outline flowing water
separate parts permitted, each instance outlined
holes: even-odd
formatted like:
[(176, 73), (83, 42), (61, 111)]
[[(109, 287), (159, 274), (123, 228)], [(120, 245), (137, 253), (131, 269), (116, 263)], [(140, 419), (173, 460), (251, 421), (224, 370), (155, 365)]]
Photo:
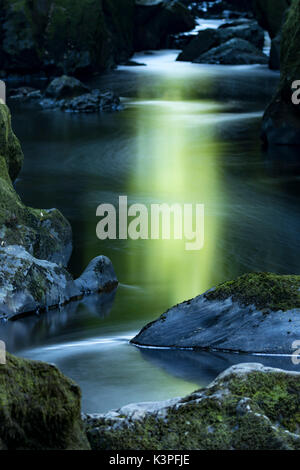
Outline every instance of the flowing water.
[[(279, 273), (299, 273), (299, 186), (295, 171), (289, 171), (291, 162), (262, 152), (259, 137), (262, 113), (278, 81), (278, 75), (263, 66), (210, 66), (175, 62), (177, 51), (161, 51), (150, 54), (138, 54), (134, 59), (147, 66), (122, 67), (101, 77), (94, 76), (90, 84), (103, 88), (112, 88), (122, 96), (124, 110), (114, 114), (80, 115), (38, 109), (34, 106), (11, 103), (14, 129), (21, 141), (25, 155), (25, 165), (16, 186), (25, 204), (43, 208), (58, 207), (71, 222), (74, 234), (74, 251), (70, 264), (71, 272), (77, 277), (92, 258), (100, 254), (108, 255), (113, 263), (121, 285), (115, 294), (92, 297), (83, 302), (69, 304), (67, 308), (0, 325), (0, 337), (6, 340), (10, 351), (23, 356), (55, 363), (81, 386), (83, 394), (83, 410), (89, 412), (104, 411), (130, 402), (156, 400), (186, 394), (207, 383), (228, 366), (240, 362), (256, 362), (293, 369), (291, 358), (259, 357), (202, 352), (138, 349), (127, 342), (143, 326), (172, 306), (205, 291), (218, 283), (250, 271), (271, 271)], [(96, 236), (96, 208), (101, 202), (117, 204), (119, 195), (127, 195), (129, 203), (194, 203), (205, 204), (205, 245), (201, 251), (185, 251), (184, 241), (152, 240), (98, 240)]]

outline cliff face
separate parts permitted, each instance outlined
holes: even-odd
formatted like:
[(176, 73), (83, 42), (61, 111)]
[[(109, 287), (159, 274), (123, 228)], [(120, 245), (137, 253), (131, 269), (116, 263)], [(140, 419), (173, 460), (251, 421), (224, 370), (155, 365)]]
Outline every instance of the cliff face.
[(272, 39), (280, 32), (283, 21), (285, 11), (288, 9), (291, 3), (291, 0), (253, 0), (253, 7), (255, 15), (259, 23), (264, 29), (268, 31), (271, 38)]
[(0, 0), (0, 70), (10, 73), (31, 73), (44, 71), (48, 74), (58, 74), (78, 75), (106, 70), (119, 63), (126, 62), (135, 50), (154, 49), (165, 46), (169, 34), (185, 31), (194, 28), (194, 20), (192, 15), (184, 5), (178, 0), (141, 4), (132, 0)]
[(293, 101), (292, 97), (295, 91), (292, 87), (294, 82), (300, 79), (300, 59), (299, 55), (300, 45), (300, 0), (293, 0), (287, 19), (284, 25), (282, 33), (281, 52), (281, 76), (279, 88), (276, 95), (266, 111), (263, 120), (262, 134), (264, 141), (270, 145), (300, 145), (300, 105)]
[(0, 56), (0, 70), (28, 73), (43, 70), (55, 73), (64, 73), (77, 74), (97, 70), (107, 69), (119, 61), (127, 59), (133, 53), (133, 34), (134, 0), (65, 0), (1, 0), (2, 6), (2, 31), (0, 31), (0, 40), (2, 44)]

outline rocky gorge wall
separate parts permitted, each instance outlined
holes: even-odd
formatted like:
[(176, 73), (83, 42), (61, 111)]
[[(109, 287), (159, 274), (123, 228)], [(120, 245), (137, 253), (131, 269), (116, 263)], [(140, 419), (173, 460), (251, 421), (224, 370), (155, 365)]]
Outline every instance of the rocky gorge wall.
[(61, 74), (80, 75), (101, 72), (114, 66), (119, 63), (125, 63), (135, 50), (146, 48), (155, 49), (163, 45), (169, 33), (175, 33), (192, 29), (194, 25), (193, 15), (178, 0), (160, 2), (156, 5), (146, 5), (137, 4), (132, 0), (0, 0), (0, 71), (2, 75), (44, 73), (48, 75), (57, 75)]
[(281, 51), (280, 56), (281, 74), (279, 87), (277, 93), (265, 112), (263, 120), (262, 136), (266, 144), (270, 146), (300, 146), (300, 105), (293, 101), (292, 97), (295, 91), (293, 87), (294, 82), (300, 80), (300, 60), (299, 56), (300, 44), (300, 0), (293, 0), (292, 4), (282, 30)]

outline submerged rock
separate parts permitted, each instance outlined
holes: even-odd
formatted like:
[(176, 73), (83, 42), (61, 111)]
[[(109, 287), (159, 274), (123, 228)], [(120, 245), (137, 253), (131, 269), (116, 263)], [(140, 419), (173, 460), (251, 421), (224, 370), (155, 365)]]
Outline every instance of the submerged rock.
[(81, 418), (81, 393), (79, 387), (72, 381), (63, 375), (55, 366), (35, 361), (31, 361), (17, 358), (7, 353), (6, 358), (6, 364), (0, 365), (0, 450), (89, 450), (90, 447), (83, 429)]
[(267, 108), (263, 117), (262, 132), (262, 136), (264, 143), (270, 146), (283, 145), (300, 146), (300, 107), (297, 100), (293, 101), (293, 95), (296, 91), (292, 88), (294, 81), (299, 81), (300, 73), (300, 59), (299, 55), (300, 43), (300, 0), (293, 0), (288, 16), (282, 31), (282, 38), (280, 56), (281, 76), (278, 91), (270, 104)]
[(200, 296), (171, 308), (157, 320), (145, 326), (137, 336), (131, 342), (136, 345), (149, 346), (218, 350), (225, 351), (260, 353), (293, 354), (292, 343), (299, 340), (300, 330), (300, 276), (283, 276), (266, 273), (253, 273), (242, 276), (236, 280), (224, 283)]
[(66, 265), (70, 257), (72, 245), (72, 231), (69, 223), (58, 210), (54, 209), (45, 210), (43, 209), (33, 209), (25, 206), (20, 199), (15, 190), (12, 183), (20, 172), (23, 160), (23, 154), (18, 140), (14, 134), (11, 127), (11, 119), (9, 111), (6, 105), (0, 104), (0, 246), (15, 245), (21, 245), (33, 256)]
[(193, 61), (196, 63), (217, 64), (224, 65), (238, 65), (261, 64), (268, 64), (268, 57), (257, 49), (249, 42), (243, 39), (236, 39), (236, 38), (228, 41), (221, 45), (216, 47), (201, 55)]
[(156, 403), (142, 403), (130, 405), (103, 415), (86, 415), (85, 422), (89, 441), (93, 450), (245, 450), (300, 450), (300, 419), (298, 411), (300, 406), (300, 374), (276, 369), (266, 368), (259, 364), (240, 364), (230, 368), (220, 375), (206, 388), (195, 392), (189, 396)]
[(59, 307), (72, 300), (77, 300), (88, 294), (114, 290), (118, 283), (112, 264), (108, 258), (100, 256), (92, 260), (80, 278), (74, 280), (66, 269), (48, 261), (34, 258), (21, 246), (8, 246), (0, 249), (0, 319), (14, 319), (26, 313), (41, 311), (46, 309)]

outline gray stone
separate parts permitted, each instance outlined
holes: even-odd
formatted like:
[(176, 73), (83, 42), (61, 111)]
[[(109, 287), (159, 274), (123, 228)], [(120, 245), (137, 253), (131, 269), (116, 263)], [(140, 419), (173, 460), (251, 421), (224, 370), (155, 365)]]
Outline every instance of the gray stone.
[(36, 259), (20, 246), (0, 247), (0, 319), (12, 319), (27, 313), (39, 311), (60, 306), (72, 300), (76, 300), (91, 293), (114, 290), (118, 283), (112, 264), (108, 258), (100, 256), (92, 260), (80, 278), (74, 280), (66, 269), (52, 262)]
[(250, 363), (233, 366), (217, 377), (207, 388), (199, 390), (184, 398), (177, 398), (161, 402), (132, 404), (105, 414), (84, 416), (87, 435), (93, 450), (221, 450), (285, 450), (300, 449), (300, 420), (298, 411), (300, 404), (300, 374), (264, 367), (260, 364)]
[(260, 273), (242, 276), (235, 281), (231, 281), (191, 300), (178, 305), (170, 309), (155, 321), (146, 325), (132, 341), (135, 345), (176, 348), (204, 349), (254, 353), (293, 354), (292, 343), (300, 339), (300, 305), (299, 301), (300, 289), (300, 276), (279, 276), (268, 274)]

